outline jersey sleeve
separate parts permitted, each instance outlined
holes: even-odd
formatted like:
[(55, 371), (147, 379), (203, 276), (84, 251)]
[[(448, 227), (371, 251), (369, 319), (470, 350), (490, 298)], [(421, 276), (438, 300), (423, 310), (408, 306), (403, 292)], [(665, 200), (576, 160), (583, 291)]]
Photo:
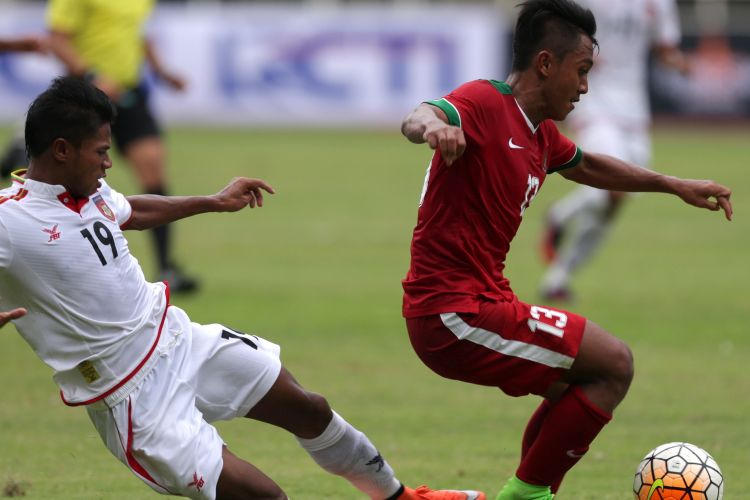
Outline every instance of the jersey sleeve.
[(463, 129), (467, 123), (477, 121), (477, 115), (478, 103), (481, 99), (481, 94), (487, 90), (488, 85), (486, 80), (476, 80), (461, 85), (449, 94), (440, 99), (425, 101), (427, 103), (437, 107), (444, 111), (449, 120), (449, 124)]
[(100, 191), (104, 197), (107, 203), (111, 205), (112, 210), (114, 211), (117, 223), (122, 227), (131, 218), (132, 212), (132, 208), (126, 197), (124, 195), (113, 189), (103, 180), (101, 180), (102, 185)]
[(681, 32), (679, 18), (677, 7), (675, 0), (659, 0), (654, 3), (654, 16), (653, 31), (652, 35), (654, 44), (659, 45), (676, 46), (680, 44)]
[(78, 30), (84, 21), (85, 5), (88, 2), (80, 0), (49, 0), (46, 13), (46, 22), (49, 29), (66, 33), (72, 33)]
[(0, 220), (0, 269), (4, 269), (8, 268), (12, 259), (12, 249), (10, 240), (7, 229), (3, 223), (1, 218)]
[(576, 146), (571, 140), (559, 132), (555, 124), (552, 121), (548, 120), (542, 124), (545, 128), (549, 138), (549, 150), (547, 162), (547, 174), (552, 173), (569, 168), (575, 167), (581, 160), (583, 156), (581, 149)]

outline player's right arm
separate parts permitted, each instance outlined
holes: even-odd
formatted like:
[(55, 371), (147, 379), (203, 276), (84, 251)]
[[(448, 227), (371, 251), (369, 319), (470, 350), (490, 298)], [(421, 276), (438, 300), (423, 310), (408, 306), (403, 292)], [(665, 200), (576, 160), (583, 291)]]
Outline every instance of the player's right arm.
[(440, 149), (443, 159), (448, 166), (462, 155), (466, 147), (466, 141), (463, 130), (459, 127), (450, 125), (448, 116), (439, 108), (430, 104), (423, 103), (406, 116), (402, 123), (401, 132), (410, 142), (417, 144), (428, 143), (431, 149)]
[(0, 39), (0, 52), (38, 52), (36, 53), (46, 54), (48, 50), (48, 43), (46, 37), (36, 36), (25, 36), (23, 37), (8, 39)]
[(61, 61), (66, 68), (68, 74), (74, 76), (87, 79), (94, 85), (105, 93), (114, 101), (118, 99), (122, 90), (118, 84), (106, 76), (96, 73), (91, 72), (87, 64), (81, 57), (74, 45), (70, 34), (57, 30), (52, 30), (50, 34), (50, 45), (52, 53)]

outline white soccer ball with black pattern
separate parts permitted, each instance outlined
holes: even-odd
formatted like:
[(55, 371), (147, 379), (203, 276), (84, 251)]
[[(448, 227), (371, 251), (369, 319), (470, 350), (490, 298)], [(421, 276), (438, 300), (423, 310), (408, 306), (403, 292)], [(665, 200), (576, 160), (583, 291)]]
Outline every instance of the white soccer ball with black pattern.
[(724, 483), (722, 472), (713, 457), (700, 447), (685, 442), (674, 442), (661, 445), (649, 452), (640, 463), (635, 474), (633, 489), (636, 499), (641, 500), (719, 500), (723, 499)]

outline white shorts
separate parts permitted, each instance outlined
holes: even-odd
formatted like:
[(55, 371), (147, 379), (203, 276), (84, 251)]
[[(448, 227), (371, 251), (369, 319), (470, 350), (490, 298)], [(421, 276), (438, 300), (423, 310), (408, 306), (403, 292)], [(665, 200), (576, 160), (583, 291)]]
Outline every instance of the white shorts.
[(224, 444), (217, 431), (209, 422), (245, 416), (267, 393), (280, 374), (279, 346), (256, 336), (242, 334), (218, 324), (202, 325), (191, 322), (185, 312), (171, 305), (162, 334), (170, 336), (169, 344), (153, 355), (162, 357), (150, 372), (123, 401), (111, 408), (101, 405), (87, 406), (88, 413), (108, 449), (134, 473), (156, 491), (199, 499), (214, 499), (218, 480), (223, 465), (222, 452)]

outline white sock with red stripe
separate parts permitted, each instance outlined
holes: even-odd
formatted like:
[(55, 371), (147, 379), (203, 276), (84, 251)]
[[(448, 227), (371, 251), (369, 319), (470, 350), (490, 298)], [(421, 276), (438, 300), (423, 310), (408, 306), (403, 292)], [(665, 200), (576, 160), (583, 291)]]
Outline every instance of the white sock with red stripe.
[(353, 427), (334, 411), (333, 418), (327, 427), (321, 435), (312, 439), (297, 438), (301, 445), (322, 468), (333, 474), (341, 476), (349, 481), (358, 489), (374, 499), (383, 499), (391, 496), (398, 491), (401, 486), (389, 464), (383, 459), (375, 447), (364, 434)]

